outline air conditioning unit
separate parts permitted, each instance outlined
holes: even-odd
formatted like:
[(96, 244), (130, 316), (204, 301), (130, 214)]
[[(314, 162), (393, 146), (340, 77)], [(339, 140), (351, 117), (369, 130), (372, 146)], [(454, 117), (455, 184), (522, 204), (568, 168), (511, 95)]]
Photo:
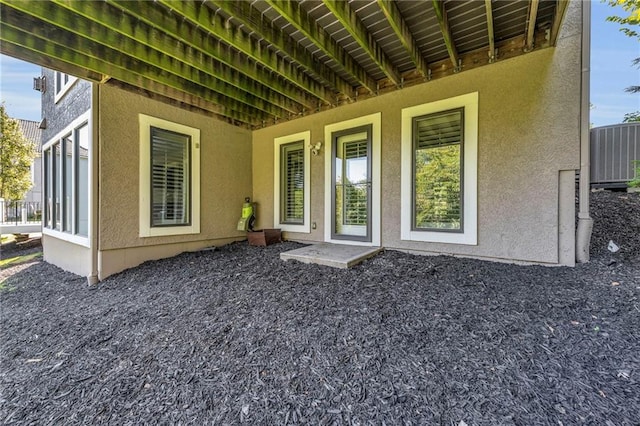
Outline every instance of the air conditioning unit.
[(43, 77), (34, 77), (33, 82), (33, 89), (37, 91), (39, 91), (43, 93), (46, 91), (46, 81), (45, 77), (41, 76)]

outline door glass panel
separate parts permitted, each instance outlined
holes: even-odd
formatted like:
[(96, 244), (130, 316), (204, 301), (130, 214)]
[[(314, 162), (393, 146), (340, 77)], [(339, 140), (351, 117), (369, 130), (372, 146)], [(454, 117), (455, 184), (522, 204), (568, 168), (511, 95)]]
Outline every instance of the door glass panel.
[(338, 136), (335, 140), (336, 146), (334, 182), (335, 186), (334, 217), (335, 234), (360, 237), (367, 237), (369, 214), (370, 173), (369, 168), (369, 139), (366, 131)]

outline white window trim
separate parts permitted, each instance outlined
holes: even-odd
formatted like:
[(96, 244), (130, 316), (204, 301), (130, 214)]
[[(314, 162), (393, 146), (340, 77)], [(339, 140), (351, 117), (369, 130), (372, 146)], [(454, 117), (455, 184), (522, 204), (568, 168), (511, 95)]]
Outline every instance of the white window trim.
[[(472, 245), (477, 245), (477, 156), (478, 134), (478, 91), (452, 98), (402, 109), (401, 152), (401, 240)], [(413, 187), (412, 183), (413, 157), (413, 138), (412, 121), (414, 117), (464, 107), (464, 132), (463, 153), (464, 173), (463, 177), (464, 233), (459, 233), (428, 231), (418, 231), (412, 230), (412, 209)]]
[[(288, 232), (311, 233), (310, 220), (310, 155), (311, 131), (306, 131), (273, 139), (274, 140), (274, 227)], [(304, 215), (302, 224), (285, 224), (280, 222), (281, 213), (280, 210), (281, 167), (280, 162), (281, 146), (285, 144), (301, 141), (303, 141), (304, 163)]]
[(67, 74), (69, 78), (68, 82), (61, 87), (58, 87), (57, 78), (57, 74), (66, 74), (55, 70), (54, 81), (54, 103), (58, 103), (65, 95), (69, 90), (76, 82), (79, 78)]
[[(90, 238), (93, 228), (93, 206), (92, 202), (93, 174), (93, 169), (91, 166), (93, 163), (93, 144), (91, 140), (88, 152), (89, 171), (88, 186), (89, 189), (88, 198), (89, 203), (88, 208), (88, 236), (83, 236), (57, 230), (42, 225), (42, 233), (59, 239), (85, 247), (90, 248)], [(54, 143), (58, 142), (65, 136), (69, 134), (73, 134), (74, 130), (86, 123), (88, 127), (89, 135), (93, 135), (91, 115), (91, 110), (88, 110), (78, 117), (60, 132), (43, 144), (42, 151), (41, 161), (45, 160), (44, 152), (51, 147)], [(43, 176), (42, 185), (42, 204), (44, 213), (44, 207), (47, 202), (44, 198), (45, 191), (43, 186), (47, 184), (46, 177)], [(74, 166), (72, 169), (72, 179), (75, 183), (76, 176), (75, 175), (76, 170)], [(46, 168), (42, 166), (42, 174)], [(73, 225), (76, 220), (72, 220)], [(75, 163), (75, 157), (72, 162)]]
[[(139, 113), (140, 149), (139, 176), (139, 237), (146, 237), (196, 234), (200, 234), (200, 130), (195, 128)], [(151, 227), (150, 213), (150, 202), (151, 198), (150, 183), (150, 130), (152, 126), (184, 134), (191, 136), (191, 192), (190, 197), (191, 207), (191, 226)]]
[[(325, 140), (324, 148), (325, 152), (325, 205), (324, 234), (325, 242), (340, 244), (367, 246), (381, 246), (381, 197), (380, 193), (381, 187), (381, 112), (373, 114), (324, 126)], [(332, 227), (332, 193), (331, 189), (332, 181), (332, 150), (333, 144), (332, 133), (370, 124), (372, 128), (372, 163), (371, 214), (371, 242), (354, 241), (343, 239), (332, 239), (331, 231)]]

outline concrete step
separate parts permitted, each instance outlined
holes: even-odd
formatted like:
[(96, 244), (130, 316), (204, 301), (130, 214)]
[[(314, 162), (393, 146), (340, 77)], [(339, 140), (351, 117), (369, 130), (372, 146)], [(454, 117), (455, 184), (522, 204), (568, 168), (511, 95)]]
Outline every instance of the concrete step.
[(321, 243), (307, 246), (279, 254), (282, 260), (296, 260), (305, 263), (313, 263), (332, 267), (345, 269), (355, 265), (366, 259), (374, 256), (382, 250), (382, 247), (359, 246), (355, 245), (337, 244)]

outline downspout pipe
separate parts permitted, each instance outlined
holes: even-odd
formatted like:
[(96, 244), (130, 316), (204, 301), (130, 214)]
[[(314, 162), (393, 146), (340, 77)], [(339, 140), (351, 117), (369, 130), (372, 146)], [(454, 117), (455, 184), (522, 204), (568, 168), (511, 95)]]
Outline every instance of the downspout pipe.
[(91, 148), (90, 153), (91, 163), (90, 174), (91, 172), (90, 185), (90, 273), (87, 277), (87, 281), (89, 285), (96, 285), (99, 281), (98, 254), (98, 244), (99, 240), (98, 235), (98, 222), (99, 214), (98, 210), (99, 190), (98, 180), (99, 172), (99, 133), (98, 129), (99, 123), (99, 83), (92, 83), (91, 92)]
[(591, 17), (591, 1), (581, 2), (582, 10), (582, 32), (581, 49), (582, 53), (581, 66), (581, 96), (580, 119), (580, 167), (579, 190), (579, 206), (576, 239), (576, 262), (581, 263), (589, 262), (590, 257), (589, 249), (593, 225), (593, 220), (590, 216), (589, 208), (590, 194), (590, 127), (589, 121), (590, 101), (590, 77)]

